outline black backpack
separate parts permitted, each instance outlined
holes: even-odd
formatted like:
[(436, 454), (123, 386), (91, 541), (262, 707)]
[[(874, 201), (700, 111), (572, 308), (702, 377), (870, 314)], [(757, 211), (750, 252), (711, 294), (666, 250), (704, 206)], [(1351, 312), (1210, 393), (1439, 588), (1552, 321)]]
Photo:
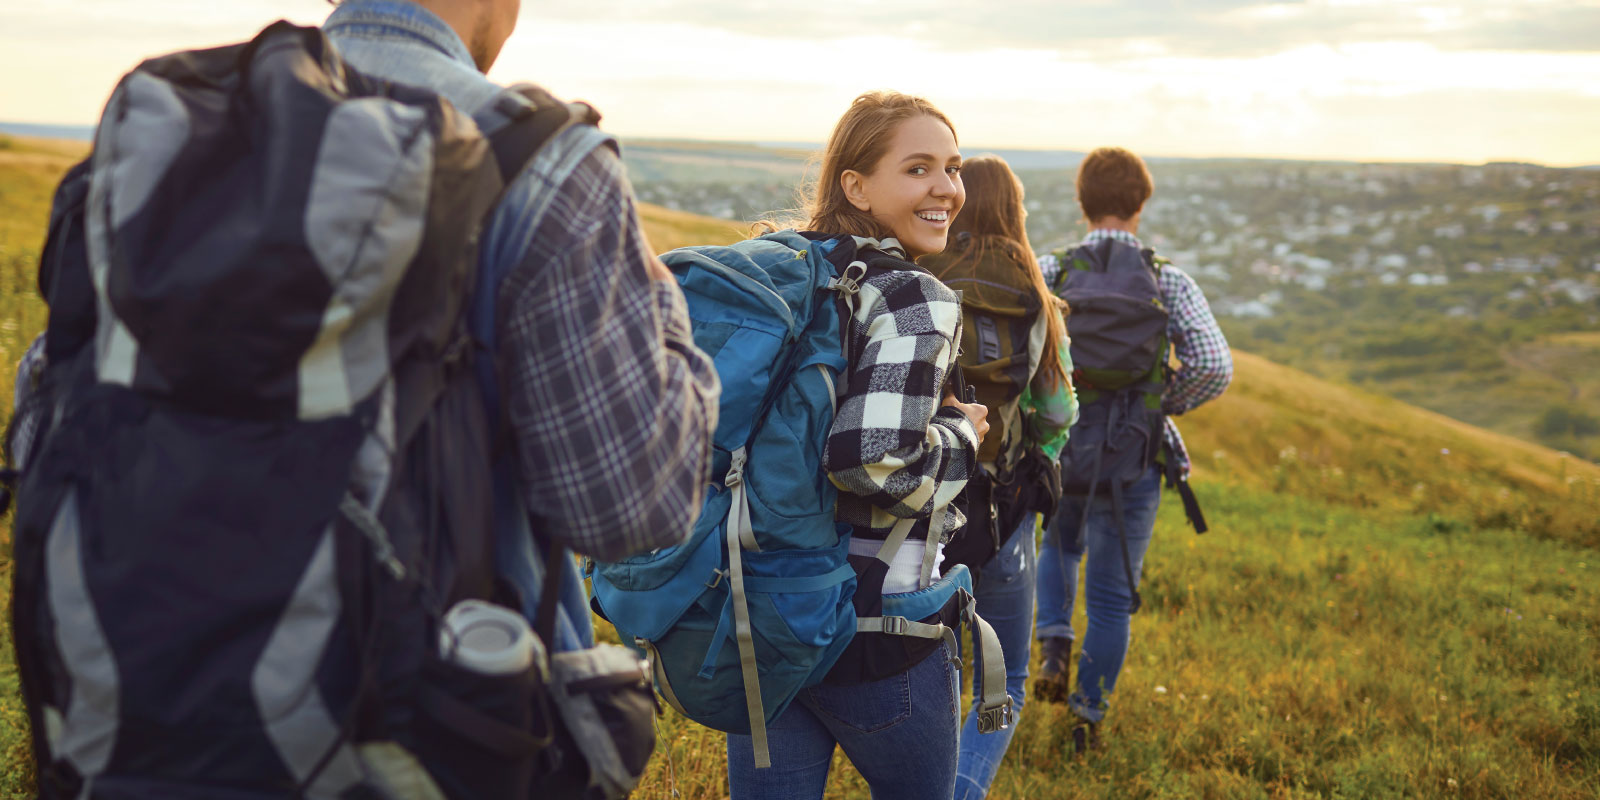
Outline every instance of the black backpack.
[(88, 160), (71, 170), (58, 189), (40, 269), (40, 290), (50, 306), (45, 360), (15, 424), (29, 429), (15, 521), (13, 626), (23, 693), (31, 718), (41, 797), (528, 797), (539, 757), (561, 732), (535, 667), (504, 676), (461, 668), (440, 636), (441, 619), (457, 601), (480, 599), (521, 607), (497, 585), (492, 559), (491, 434), (467, 323), (478, 232), (509, 181), (554, 133), (583, 118), (537, 89), (505, 94), (475, 123), (430, 91), (374, 80), (345, 65), (320, 30), (277, 23), (248, 43), (149, 59), (123, 79), (109, 101)]
[[(1169, 485), (1180, 489), (1198, 532), (1206, 529), (1186, 482), (1176, 479), (1174, 459), (1165, 451), (1165, 415), (1160, 404), (1169, 374), (1168, 314), (1159, 289), (1159, 273), (1166, 261), (1147, 250), (1108, 237), (1057, 255), (1061, 266), (1053, 288), (1071, 307), (1067, 323), (1081, 414), (1061, 455), (1061, 483), (1064, 496), (1111, 496), (1115, 523), (1122, 541), (1124, 565), (1136, 612), (1141, 602), (1131, 570), (1121, 512), (1123, 490), (1147, 474), (1153, 464), (1162, 464)], [(1086, 526), (1089, 506), (1085, 503), (1084, 522)]]
[(951, 378), (959, 386), (972, 388), (972, 395), (962, 400), (979, 402), (989, 408), (990, 429), (978, 451), (979, 462), (994, 462), (995, 474), (982, 470), (971, 478), (956, 502), (966, 513), (967, 527), (944, 548), (945, 564), (966, 563), (981, 583), (981, 569), (1033, 513), (1042, 514), (1048, 526), (1061, 496), (1058, 467), (1035, 447), (1020, 409), (1020, 398), (1032, 379), (1028, 344), (1044, 310), (1036, 293), (1031, 264), (1005, 236), (975, 236), (963, 231), (943, 253), (925, 258), (921, 264), (961, 296), (963, 318), (958, 368)]

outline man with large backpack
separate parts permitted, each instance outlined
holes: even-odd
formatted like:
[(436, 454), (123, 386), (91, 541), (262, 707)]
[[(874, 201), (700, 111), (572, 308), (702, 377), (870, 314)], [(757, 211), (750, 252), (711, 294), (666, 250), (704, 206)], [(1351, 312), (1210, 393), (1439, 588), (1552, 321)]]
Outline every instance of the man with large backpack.
[[(1137, 237), (1142, 209), (1154, 190), (1151, 177), (1141, 158), (1122, 148), (1098, 148), (1082, 161), (1076, 179), (1077, 197), (1090, 231), (1080, 245), (1039, 258), (1042, 272), (1071, 308), (1068, 324), (1081, 411), (1061, 460), (1063, 497), (1038, 558), (1036, 632), (1045, 658), (1034, 689), (1041, 700), (1066, 700), (1078, 720), (1072, 733), (1078, 753), (1093, 747), (1129, 646), (1129, 616), (1139, 608), (1138, 584), (1144, 555), (1152, 534), (1163, 479), (1181, 494), (1191, 523), (1202, 533), (1206, 525), (1187, 483), (1189, 457), (1172, 418), (1219, 396), (1231, 380), (1232, 362), (1228, 345), (1199, 287), (1187, 275), (1143, 245)], [(1088, 620), (1075, 684), (1071, 679), (1072, 615), (1080, 565), (1087, 552), (1085, 592)], [(1167, 360), (1172, 349), (1181, 365), (1173, 371)]]
[(318, 30), (277, 23), (248, 43), (149, 59), (117, 86), (97, 131), (93, 153), (58, 189), (39, 277), (50, 325), (23, 373), (11, 457), (18, 466), (13, 609), (19, 667), (33, 727), (41, 797), (619, 797), (633, 787), (654, 742), (648, 671), (622, 648), (595, 647), (580, 584), (566, 550), (613, 559), (683, 541), (703, 498), (720, 387), (709, 359), (692, 344), (683, 297), (646, 243), (613, 142), (593, 125), (598, 115), (527, 86), (508, 91), (483, 77), (516, 23), (518, 0), (348, 0)]

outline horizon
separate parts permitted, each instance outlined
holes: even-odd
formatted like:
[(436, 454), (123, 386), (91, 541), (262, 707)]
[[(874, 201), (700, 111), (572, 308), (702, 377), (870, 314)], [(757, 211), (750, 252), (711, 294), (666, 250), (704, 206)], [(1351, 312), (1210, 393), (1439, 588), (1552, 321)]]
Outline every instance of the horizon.
[[(606, 115), (605, 127), (622, 138), (724, 143), (821, 142), (853, 96), (871, 88), (893, 88), (928, 97), (951, 118), (967, 150), (1081, 151), (1116, 143), (1152, 158), (1245, 159), (1411, 164), (1531, 163), (1554, 168), (1600, 166), (1600, 35), (1600, 2), (1461, 0), (1442, 2), (1355, 0), (1148, 2), (995, 0), (977, 20), (952, 0), (887, 0), (866, 7), (826, 0), (805, 18), (779, 18), (727, 0), (653, 0), (647, 3), (529, 0), (490, 77), (503, 83), (534, 79), (564, 98), (590, 100)], [(118, 77), (148, 55), (245, 39), (276, 17), (317, 25), (332, 8), (323, 0), (239, 0), (224, 7), (197, 0), (151, 0), (134, 8), (102, 0), (63, 0), (46, 7), (0, 9), (0, 71), (25, 78), (0, 82), (0, 110), (16, 123), (71, 127), (92, 125)], [(74, 52), (69, 66), (42, 72), (29, 67), (59, 58)]]
[[(1503, 160), (1464, 162), (1430, 160), (1287, 157), (1237, 155), (1174, 155), (1155, 152), (1141, 155), (1144, 160), (1153, 163), (1179, 161), (1247, 161), (1368, 165), (1481, 167), (1500, 165), (1523, 165), (1549, 169), (1565, 169), (1588, 170), (1600, 169), (1600, 162), (1563, 165), (1556, 165), (1524, 160)], [(778, 153), (784, 150), (820, 151), (824, 142), (734, 140), (653, 136), (617, 136), (623, 144), (635, 147), (663, 145), (714, 145), (732, 147), (754, 147)], [(91, 124), (63, 124), (20, 122), (0, 119), (0, 135), (8, 135), (89, 143), (95, 127)], [(996, 146), (978, 145), (964, 148), (967, 157), (988, 153), (1072, 154), (1083, 155), (1087, 150)], [(1039, 167), (1016, 167), (1025, 170)], [(58, 132), (67, 135), (49, 135)]]

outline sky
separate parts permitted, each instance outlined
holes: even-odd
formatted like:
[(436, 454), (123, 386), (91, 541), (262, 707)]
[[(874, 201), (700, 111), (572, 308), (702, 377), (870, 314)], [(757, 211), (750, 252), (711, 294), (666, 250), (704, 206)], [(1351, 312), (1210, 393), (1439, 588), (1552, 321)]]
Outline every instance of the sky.
[[(1374, 161), (1528, 161), (1558, 166), (1600, 163), (1600, 0), (1307, 0), (1281, 3), (1250, 0), (523, 0), (519, 26), (489, 75), (499, 82), (536, 81), (560, 96), (590, 101), (605, 114), (604, 127), (620, 136), (780, 142), (821, 142), (854, 95), (882, 87), (924, 95), (951, 117), (965, 152), (1002, 148), (1085, 150), (1114, 143), (1151, 156), (1322, 158)], [(0, 12), (0, 121), (91, 125), (120, 75), (150, 54), (245, 39), (275, 18), (318, 24), (332, 8), (323, 0), (5, 0)]]

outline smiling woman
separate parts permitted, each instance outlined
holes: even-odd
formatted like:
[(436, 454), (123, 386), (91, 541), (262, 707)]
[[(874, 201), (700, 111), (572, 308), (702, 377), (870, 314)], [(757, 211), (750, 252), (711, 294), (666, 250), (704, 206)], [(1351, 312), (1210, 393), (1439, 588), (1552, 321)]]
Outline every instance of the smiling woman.
[[(810, 230), (885, 239), (903, 235), (920, 240), (923, 247), (911, 257), (943, 251), (948, 218), (955, 216), (966, 196), (959, 179), (960, 154), (953, 126), (941, 112), (924, 99), (897, 93), (873, 92), (858, 97), (836, 127), (823, 156), (822, 167), (807, 210)], [(947, 211), (946, 225), (936, 228), (932, 237), (922, 237), (911, 217), (922, 208)]]
[(965, 193), (960, 174), (961, 158), (952, 129), (946, 122), (932, 116), (924, 115), (904, 121), (896, 129), (885, 156), (867, 173), (848, 168), (841, 174), (841, 189), (853, 207), (868, 214), (896, 235), (912, 259), (944, 251), (950, 223), (964, 203)]
[[(947, 393), (946, 377), (954, 367), (961, 308), (956, 294), (911, 260), (944, 250), (950, 224), (965, 202), (955, 130), (946, 117), (921, 97), (875, 91), (858, 97), (837, 124), (827, 146), (808, 216), (811, 241), (860, 239), (843, 280), (859, 281), (841, 337), (849, 360), (822, 458), (829, 480), (839, 489), (834, 518), (850, 527), (849, 560), (858, 580), (853, 600), (857, 632), (821, 684), (804, 690), (766, 729), (772, 764), (762, 769), (749, 735), (728, 735), (729, 789), (735, 800), (822, 798), (834, 747), (841, 747), (879, 799), (951, 797), (955, 782), (960, 693), (951, 664), (955, 630), (970, 611), (971, 579), (964, 565), (938, 572), (942, 544), (965, 526), (965, 516), (952, 503), (976, 470), (977, 447), (988, 427), (983, 405), (961, 403)], [(983, 699), (998, 720), (1006, 705), (1003, 686), (987, 687)], [(1000, 661), (998, 645), (993, 643), (984, 664)]]

